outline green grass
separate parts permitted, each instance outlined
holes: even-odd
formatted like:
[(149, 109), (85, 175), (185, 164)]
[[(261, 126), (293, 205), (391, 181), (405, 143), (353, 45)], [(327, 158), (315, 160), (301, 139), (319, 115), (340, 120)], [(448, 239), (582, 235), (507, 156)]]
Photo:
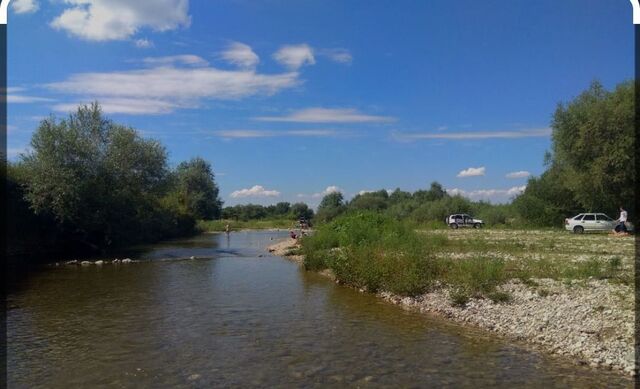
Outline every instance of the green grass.
[(224, 232), (227, 224), (229, 224), (232, 231), (247, 229), (273, 229), (277, 228), (282, 229), (288, 229), (297, 227), (297, 221), (286, 219), (266, 219), (264, 220), (251, 220), (247, 221), (225, 220), (213, 220), (209, 221), (201, 220), (197, 222), (197, 228), (203, 232)]
[[(453, 304), (464, 305), (470, 297), (488, 298), (497, 303), (508, 303), (512, 297), (498, 290), (499, 286), (512, 279), (519, 279), (526, 285), (537, 287), (534, 279), (549, 278), (570, 283), (574, 280), (605, 279), (626, 284), (633, 283), (632, 275), (622, 269), (622, 259), (616, 256), (605, 262), (594, 257), (585, 261), (551, 260), (552, 255), (563, 242), (542, 235), (539, 240), (515, 240), (509, 237), (495, 241), (486, 233), (472, 234), (468, 236), (436, 232), (416, 231), (414, 225), (371, 212), (352, 212), (318, 227), (314, 234), (303, 240), (301, 252), (305, 256), (304, 265), (307, 270), (331, 269), (339, 282), (372, 292), (385, 291), (409, 296), (423, 293), (437, 285), (451, 287)], [(516, 260), (505, 260), (491, 256), (491, 252), (505, 253), (516, 256)], [(519, 254), (532, 252), (551, 254), (535, 258), (518, 258)], [(467, 254), (461, 258), (450, 255), (456, 253)]]

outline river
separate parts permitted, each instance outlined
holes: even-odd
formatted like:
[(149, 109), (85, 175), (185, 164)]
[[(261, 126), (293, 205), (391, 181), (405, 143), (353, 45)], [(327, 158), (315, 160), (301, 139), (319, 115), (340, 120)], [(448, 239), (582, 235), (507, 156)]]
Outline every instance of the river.
[(372, 387), (631, 387), (632, 380), (615, 373), (577, 365), (442, 319), (408, 311), (347, 287), (338, 286), (324, 277), (302, 270), (296, 263), (267, 254), (264, 248), (287, 233), (258, 231), (205, 235), (138, 248), (127, 253), (136, 263), (46, 267), (21, 280), (8, 295), (7, 332), (8, 387), (274, 387), (320, 387), (333, 386)]

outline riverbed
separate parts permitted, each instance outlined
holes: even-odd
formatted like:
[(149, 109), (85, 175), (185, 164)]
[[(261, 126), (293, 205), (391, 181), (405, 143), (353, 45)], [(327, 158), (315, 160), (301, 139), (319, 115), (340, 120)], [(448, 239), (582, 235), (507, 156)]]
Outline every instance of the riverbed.
[(8, 387), (269, 387), (273, 386), (436, 387), (632, 387), (630, 377), (574, 364), (475, 330), (432, 316), (409, 311), (353, 289), (339, 286), (322, 276), (302, 270), (297, 264), (267, 253), (265, 247), (286, 236), (286, 232), (248, 231), (229, 234), (204, 234), (197, 237), (138, 248), (127, 253), (131, 263), (80, 266), (63, 264), (43, 268), (21, 281), (8, 296)]

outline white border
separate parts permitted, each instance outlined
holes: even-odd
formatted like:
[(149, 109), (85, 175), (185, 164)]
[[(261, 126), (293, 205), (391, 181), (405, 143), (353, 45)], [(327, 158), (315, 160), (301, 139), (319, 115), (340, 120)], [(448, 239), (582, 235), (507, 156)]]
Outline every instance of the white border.
[(632, 6), (633, 12), (633, 24), (638, 25), (636, 24), (640, 24), (640, 0), (630, 0)]
[(0, 6), (0, 25), (6, 25), (7, 23), (8, 6), (10, 2), (10, 0), (0, 0), (1, 1)]

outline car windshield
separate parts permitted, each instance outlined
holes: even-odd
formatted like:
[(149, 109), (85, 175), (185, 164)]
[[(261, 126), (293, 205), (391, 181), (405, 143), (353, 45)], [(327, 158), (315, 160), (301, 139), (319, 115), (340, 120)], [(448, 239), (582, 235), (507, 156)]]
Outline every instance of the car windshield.
[(584, 215), (582, 214), (580, 214), (576, 216), (572, 219), (574, 220), (578, 220), (577, 221), (581, 220)]
[(597, 214), (597, 219), (599, 220), (612, 221), (613, 219), (609, 217), (605, 214)]

